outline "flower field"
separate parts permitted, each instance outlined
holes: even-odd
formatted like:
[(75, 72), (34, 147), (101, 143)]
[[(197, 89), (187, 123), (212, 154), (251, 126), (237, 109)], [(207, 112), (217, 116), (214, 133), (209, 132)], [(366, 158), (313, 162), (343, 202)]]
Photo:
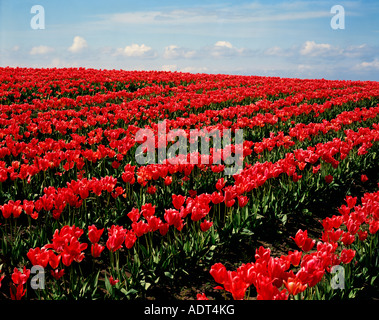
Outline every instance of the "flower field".
[[(154, 293), (183, 286), (198, 286), (186, 299), (233, 300), (326, 300), (357, 299), (368, 293), (378, 296), (379, 288), (378, 272), (379, 262), (378, 240), (379, 220), (379, 82), (290, 79), (270, 77), (196, 74), (173, 72), (100, 70), (79, 68), (55, 69), (0, 68), (0, 299), (29, 300), (66, 300), (70, 299), (115, 300), (141, 300), (154, 298)], [(232, 165), (225, 156), (219, 164), (213, 156), (217, 150), (213, 140), (209, 161), (188, 162), (189, 157), (203, 159), (199, 151), (173, 160), (140, 165), (135, 159), (142, 142), (135, 137), (141, 128), (154, 132), (158, 146), (159, 123), (164, 123), (167, 130), (178, 129), (188, 138), (191, 130), (243, 130), (243, 145), (225, 143), (219, 151), (236, 154), (238, 147), (242, 150), (242, 170), (233, 175), (226, 175), (224, 170)], [(270, 244), (269, 246), (260, 245), (250, 251), (242, 251), (243, 244), (262, 242)], [(277, 253), (277, 243), (289, 244), (284, 253)], [(316, 231), (307, 230), (312, 221), (316, 221)], [(165, 146), (172, 146), (174, 141), (164, 140)]]

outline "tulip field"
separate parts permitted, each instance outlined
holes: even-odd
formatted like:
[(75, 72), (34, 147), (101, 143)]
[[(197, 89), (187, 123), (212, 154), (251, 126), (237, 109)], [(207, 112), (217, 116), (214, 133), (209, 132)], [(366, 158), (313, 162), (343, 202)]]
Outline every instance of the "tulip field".
[[(379, 82), (345, 81), (151, 71), (102, 70), (79, 68), (44, 69), (0, 67), (0, 300), (139, 300), (162, 299), (225, 300), (341, 300), (379, 297), (379, 249)], [(168, 161), (141, 164), (135, 159), (142, 144), (135, 136), (143, 128), (157, 135), (162, 122), (167, 130), (180, 129), (188, 140), (190, 130), (231, 130), (232, 142), (219, 148), (210, 140), (211, 152), (207, 162), (189, 162), (190, 150), (176, 162)], [(224, 174), (230, 164), (224, 156), (218, 163), (213, 156), (217, 150), (236, 154), (238, 147), (242, 152), (242, 169), (231, 175)], [(236, 130), (243, 132), (243, 143), (236, 145)], [(165, 147), (171, 147), (174, 141), (164, 140)], [(198, 150), (195, 159), (204, 159)]]

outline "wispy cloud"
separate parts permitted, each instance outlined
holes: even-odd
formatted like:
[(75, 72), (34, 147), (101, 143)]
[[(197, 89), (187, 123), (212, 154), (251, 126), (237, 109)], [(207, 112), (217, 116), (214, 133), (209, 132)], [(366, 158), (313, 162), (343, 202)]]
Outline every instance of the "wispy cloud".
[(177, 45), (170, 45), (165, 47), (163, 55), (164, 59), (182, 59), (205, 58), (210, 58), (208, 57), (217, 58), (230, 57), (247, 56), (251, 54), (251, 50), (244, 48), (238, 48), (228, 41), (223, 40), (219, 40), (212, 45), (203, 47), (197, 50), (193, 50), (186, 48), (181, 47)]
[[(36, 46), (31, 48), (30, 53), (32, 55), (43, 55), (54, 52), (55, 51), (54, 48), (48, 46), (40, 45), (41, 46)], [(15, 46), (13, 51), (18, 51), (19, 49), (19, 47), (17, 46)]]
[(356, 65), (356, 68), (361, 70), (364, 69), (364, 70), (377, 71), (379, 70), (379, 59), (377, 58), (370, 62), (367, 62), (365, 61)]
[(313, 41), (308, 40), (302, 45), (299, 52), (302, 56), (307, 57), (323, 57), (354, 58), (368, 58), (372, 57), (376, 55), (378, 51), (376, 47), (373, 47), (365, 43), (358, 45), (352, 45), (344, 47), (340, 46), (333, 45), (329, 43), (317, 43)]
[(168, 59), (189, 59), (194, 58), (199, 55), (198, 54), (195, 49), (193, 50), (186, 48), (181, 47), (177, 45), (169, 45), (164, 48), (163, 58)]
[(124, 48), (118, 48), (116, 51), (115, 55), (122, 55), (127, 57), (144, 58), (153, 58), (157, 57), (157, 53), (153, 51), (153, 50), (150, 46), (143, 44), (139, 45), (134, 43), (133, 44), (125, 46)]
[(244, 48), (237, 48), (233, 46), (230, 42), (221, 40), (217, 41), (214, 45), (209, 48), (206, 49), (208, 49), (210, 54), (214, 57), (228, 57), (248, 55), (249, 51), (248, 49)]
[(253, 5), (245, 5), (237, 4), (226, 8), (222, 6), (204, 6), (198, 5), (191, 8), (181, 9), (173, 9), (119, 12), (117, 13), (98, 15), (99, 21), (97, 22), (115, 24), (149, 25), (198, 24), (223, 23), (240, 23), (257, 22), (306, 20), (326, 17), (330, 17), (330, 8), (321, 9), (316, 10), (309, 6), (301, 6), (301, 9), (297, 6), (282, 5), (280, 10), (278, 10), (278, 5), (273, 5), (262, 3)]

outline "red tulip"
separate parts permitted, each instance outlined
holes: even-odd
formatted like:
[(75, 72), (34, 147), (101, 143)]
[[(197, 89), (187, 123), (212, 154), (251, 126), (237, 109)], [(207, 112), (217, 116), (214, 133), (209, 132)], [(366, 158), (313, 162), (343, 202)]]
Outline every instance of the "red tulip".
[[(5, 275), (1, 275), (3, 276), (0, 276), (0, 289), (1, 287), (1, 283), (2, 281), (5, 277)], [(0, 269), (0, 274), (2, 272)]]
[(111, 228), (108, 228), (108, 239), (106, 243), (107, 248), (111, 251), (114, 252), (120, 249), (125, 239), (125, 237), (127, 230), (125, 229), (121, 226), (112, 225)]
[(158, 230), (160, 226), (162, 223), (161, 219), (155, 216), (151, 216), (147, 218), (148, 223), (149, 227), (149, 230), (153, 232)]
[(210, 228), (213, 224), (214, 223), (206, 220), (204, 220), (200, 225), (200, 229), (204, 232), (210, 229)]
[(149, 194), (153, 194), (152, 195), (156, 193), (156, 189), (157, 190), (155, 186), (150, 186), (148, 187), (146, 192)]
[(49, 261), (49, 252), (48, 250), (44, 248), (40, 249), (38, 246), (37, 248), (33, 249), (32, 248), (28, 250), (27, 256), (33, 265), (39, 265), (43, 267), (44, 268), (46, 267)]
[(289, 251), (288, 254), (288, 260), (293, 266), (297, 267), (299, 264), (301, 260), (302, 254), (302, 252), (297, 250), (293, 252)]
[(240, 208), (241, 206), (241, 208), (245, 206), (247, 204), (249, 200), (247, 196), (238, 196), (238, 203)]
[(137, 208), (133, 208), (127, 215), (132, 222), (136, 222), (138, 221), (140, 217), (140, 213), (138, 209)]
[(244, 297), (247, 289), (249, 285), (239, 276), (237, 272), (233, 272), (229, 271), (227, 273), (227, 278), (224, 284), (224, 286), (225, 290), (231, 293), (233, 297), (234, 300), (243, 300)]
[(170, 225), (167, 223), (161, 223), (159, 226), (159, 231), (162, 236), (165, 236), (167, 233)]
[(209, 300), (204, 293), (199, 294), (201, 293), (197, 294), (197, 300)]
[(351, 261), (354, 257), (356, 252), (354, 250), (350, 249), (343, 249), (341, 252), (341, 262), (345, 264), (347, 264), (351, 262)]
[(132, 224), (132, 228), (135, 233), (137, 237), (140, 237), (145, 234), (149, 232), (149, 225), (145, 222), (141, 220), (142, 221), (137, 222), (133, 222)]
[(216, 282), (220, 284), (224, 284), (227, 280), (228, 275), (227, 272), (227, 271), (224, 265), (220, 263), (215, 263), (211, 268), (210, 273)]
[(21, 299), (26, 293), (26, 288), (24, 291), (23, 284), (19, 284), (16, 286), (13, 285), (13, 283), (10, 287), (10, 291), (11, 299), (14, 300), (21, 300)]
[(211, 201), (212, 199), (213, 204), (218, 204), (224, 201), (224, 197), (222, 193), (223, 192), (215, 192), (217, 191), (213, 192), (211, 196)]
[(174, 195), (173, 193), (172, 198), (172, 202), (175, 208), (178, 210), (182, 207), (186, 199), (186, 197), (181, 195)]
[(355, 205), (357, 201), (357, 197), (347, 196), (345, 200), (346, 201), (349, 208), (354, 208)]
[(295, 238), (291, 237), (291, 238), (295, 240), (295, 242), (298, 246), (301, 249), (305, 252), (306, 252), (310, 251), (313, 247), (315, 243), (315, 240), (310, 239), (307, 234), (307, 230), (303, 231), (299, 229), (295, 236)]
[(295, 278), (288, 278), (288, 280), (283, 282), (288, 292), (288, 294), (290, 294), (294, 296), (304, 291), (307, 287), (307, 285), (302, 284), (302, 283), (299, 279)]
[(164, 178), (164, 182), (165, 186), (167, 186), (171, 184), (172, 182), (172, 177), (170, 176), (168, 176)]
[(88, 237), (91, 243), (93, 244), (99, 242), (101, 236), (104, 230), (104, 228), (102, 229), (97, 229), (95, 225), (92, 225), (88, 227)]
[(125, 244), (126, 248), (131, 249), (136, 241), (137, 240), (137, 236), (135, 232), (132, 230), (128, 230), (125, 237)]
[(56, 255), (54, 252), (50, 250), (49, 253), (49, 262), (50, 266), (54, 269), (58, 268), (61, 258), (61, 255)]
[(104, 246), (100, 245), (97, 243), (93, 243), (91, 246), (91, 254), (94, 258), (98, 258), (101, 254), (102, 252), (105, 248)]
[(379, 229), (379, 220), (376, 220), (372, 219), (369, 223), (369, 232), (372, 234), (376, 234)]
[(225, 178), (221, 178), (217, 181), (216, 185), (216, 189), (219, 191), (225, 186), (226, 182), (224, 179)]
[(367, 236), (368, 236), (368, 232), (366, 231), (362, 231), (360, 230), (356, 233), (358, 233), (359, 240), (362, 241), (366, 240)]
[(151, 203), (147, 203), (143, 205), (142, 204), (141, 210), (141, 214), (147, 219), (155, 214), (155, 210), (156, 206), (154, 204), (154, 207)]
[(13, 282), (17, 285), (22, 285), (26, 283), (30, 275), (30, 271), (28, 268), (27, 270), (25, 266), (24, 265), (23, 272), (21, 272), (15, 267), (11, 277)]
[(271, 283), (271, 281), (269, 277), (261, 276), (257, 279), (256, 287), (257, 291), (257, 300), (286, 300), (288, 299), (288, 295), (286, 293), (286, 288), (281, 291), (275, 286)]
[(333, 180), (333, 176), (331, 175), (327, 175), (326, 177), (325, 175), (325, 180), (327, 184), (330, 184)]
[(113, 286), (119, 282), (119, 280), (115, 280), (112, 275), (109, 279), (109, 281), (111, 285), (112, 286)]
[(59, 270), (57, 269), (53, 270), (50, 271), (52, 276), (57, 280), (61, 278), (65, 273), (64, 269)]

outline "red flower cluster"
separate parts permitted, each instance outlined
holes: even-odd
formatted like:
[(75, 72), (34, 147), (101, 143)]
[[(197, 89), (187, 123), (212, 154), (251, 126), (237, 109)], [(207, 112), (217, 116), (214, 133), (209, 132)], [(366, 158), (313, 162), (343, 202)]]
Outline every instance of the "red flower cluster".
[(73, 207), (79, 208), (85, 199), (89, 197), (90, 192), (100, 197), (102, 190), (112, 194), (112, 196), (117, 197), (125, 191), (120, 187), (115, 188), (117, 183), (117, 179), (111, 176), (107, 176), (100, 179), (94, 178), (90, 180), (86, 178), (76, 181), (74, 180), (67, 184), (67, 188), (59, 188), (57, 189), (51, 186), (47, 188), (44, 188), (44, 195), (35, 201), (24, 200), (22, 206), (20, 200), (15, 201), (11, 200), (6, 204), (0, 206), (0, 210), (2, 211), (4, 218), (9, 218), (12, 214), (16, 219), (21, 214), (22, 210), (34, 219), (38, 218), (38, 214), (42, 209), (46, 211), (52, 211), (52, 217), (58, 220), (67, 204)]
[(46, 245), (41, 248), (37, 247), (28, 251), (27, 256), (33, 265), (39, 265), (45, 268), (49, 264), (53, 270), (51, 270), (51, 274), (55, 279), (59, 279), (64, 273), (64, 269), (58, 270), (58, 268), (61, 261), (66, 268), (71, 265), (73, 261), (80, 262), (84, 259), (84, 250), (88, 247), (87, 243), (80, 243), (79, 239), (83, 233), (83, 230), (74, 226), (65, 226), (60, 229), (62, 230), (55, 230), (52, 241), (52, 243)]
[[(348, 264), (355, 258), (355, 250), (346, 248), (356, 240), (363, 241), (367, 238), (368, 232), (374, 235), (379, 231), (379, 192), (367, 193), (361, 199), (362, 205), (355, 206), (357, 199), (350, 196), (346, 197), (347, 206), (343, 205), (338, 211), (342, 214), (325, 218), (322, 222), (324, 229), (322, 236), (316, 247), (316, 251), (310, 252), (316, 242), (308, 237), (307, 231), (299, 230), (293, 239), (302, 251), (294, 251), (280, 257), (272, 257), (270, 249), (261, 247), (255, 251), (255, 262), (243, 264), (235, 271), (228, 271), (222, 263), (216, 263), (211, 268), (210, 273), (216, 282), (221, 285), (214, 288), (229, 291), (234, 299), (241, 300), (245, 298), (246, 290), (252, 285), (256, 288), (258, 300), (287, 300), (290, 295), (294, 296), (315, 285), (320, 282), (326, 272), (330, 272), (333, 265)], [(199, 300), (207, 297), (203, 294), (198, 296)], [(291, 267), (298, 267), (298, 271), (294, 272)], [(342, 230), (342, 225), (347, 231)]]
[(15, 267), (11, 277), (13, 282), (10, 287), (10, 295), (12, 300), (21, 300), (21, 299), (26, 293), (26, 289), (24, 289), (24, 285), (27, 281), (30, 275), (30, 270), (25, 267), (24, 267), (22, 271), (22, 272), (18, 269), (16, 268)]
[(102, 229), (97, 229), (95, 225), (92, 225), (88, 227), (88, 237), (91, 243), (91, 253), (94, 258), (98, 258), (101, 254), (105, 247), (99, 244), (100, 238), (104, 230), (104, 228)]

